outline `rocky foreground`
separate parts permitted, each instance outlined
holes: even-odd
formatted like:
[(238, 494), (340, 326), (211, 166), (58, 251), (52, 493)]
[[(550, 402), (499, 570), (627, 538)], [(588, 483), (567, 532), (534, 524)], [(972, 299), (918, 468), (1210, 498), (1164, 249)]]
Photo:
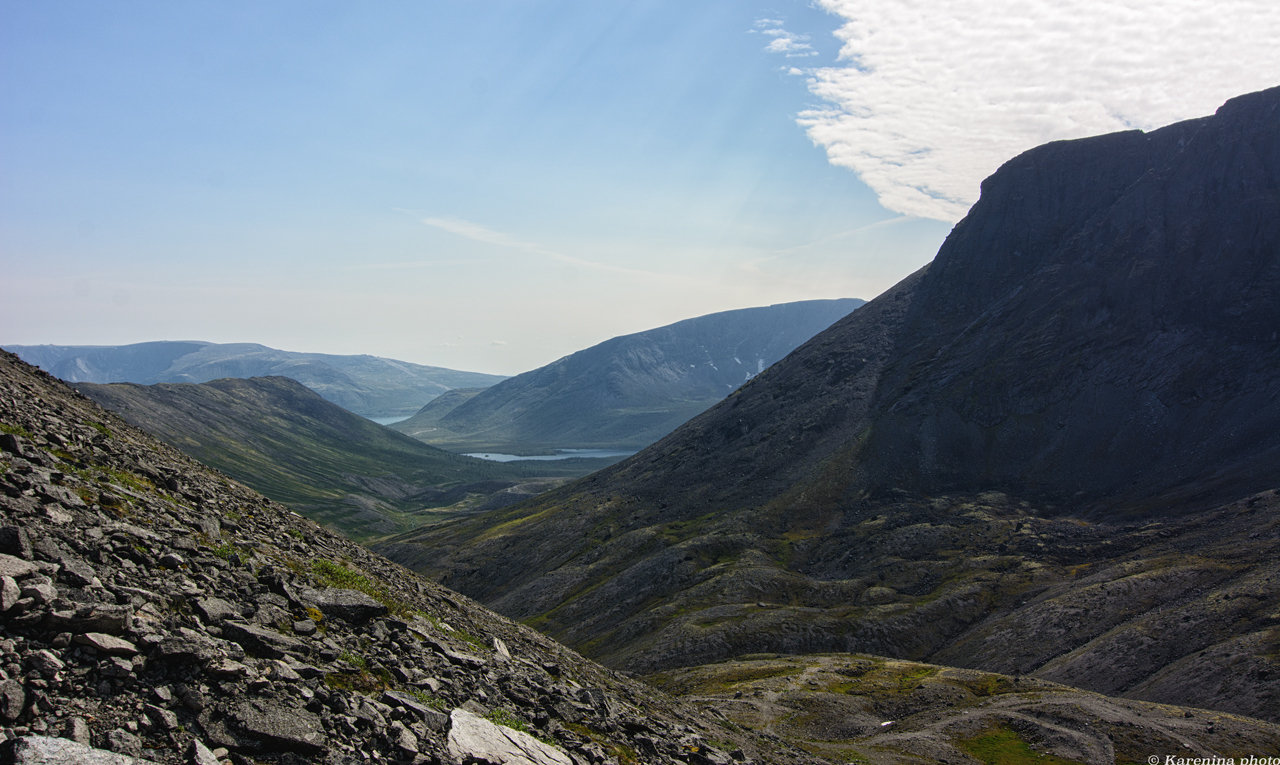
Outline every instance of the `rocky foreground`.
[(0, 761), (134, 763), (527, 763), (570, 765), (644, 763), (819, 762), (773, 737), (744, 732), (738, 726), (594, 664), (535, 632), (416, 576), (209, 469), (123, 422), (49, 376), (6, 353), (0, 356), (0, 714)]

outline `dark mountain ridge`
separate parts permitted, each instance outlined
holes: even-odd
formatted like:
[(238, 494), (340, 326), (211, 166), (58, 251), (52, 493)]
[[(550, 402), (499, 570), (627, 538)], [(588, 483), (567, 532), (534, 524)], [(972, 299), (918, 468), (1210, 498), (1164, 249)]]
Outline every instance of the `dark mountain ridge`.
[(436, 396), (454, 388), (489, 386), (505, 377), (421, 365), (369, 355), (337, 355), (283, 351), (252, 343), (221, 344), (193, 341), (159, 341), (120, 346), (7, 346), (8, 351), (68, 382), (108, 383), (125, 382), (147, 385), (159, 383), (202, 383), (217, 379), (281, 376), (297, 380), (334, 403), (366, 417), (408, 416)]
[(1280, 588), (1275, 566), (1280, 447), (1280, 88), (1232, 99), (1213, 116), (1160, 129), (1048, 144), (1012, 159), (983, 184), (982, 198), (952, 232), (934, 262), (820, 334), (704, 414), (631, 459), (515, 508), (403, 536), (380, 550), (609, 663), (647, 671), (759, 651), (864, 651), (1063, 679), (1088, 688), (1155, 700), (1176, 698), (1280, 720), (1276, 699), (1256, 692), (1278, 667)]
[(721, 399), (805, 341), (864, 303), (856, 299), (806, 301), (715, 313), (642, 332), (611, 339), (495, 385), (441, 414), (436, 407), (392, 427), (428, 442), (460, 450), (484, 450), (611, 447), (637, 449), (651, 443)]

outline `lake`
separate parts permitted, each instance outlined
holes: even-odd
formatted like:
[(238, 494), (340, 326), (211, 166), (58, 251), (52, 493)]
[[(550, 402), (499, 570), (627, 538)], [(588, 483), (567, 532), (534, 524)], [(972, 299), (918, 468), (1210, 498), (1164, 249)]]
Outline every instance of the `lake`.
[(403, 421), (409, 418), (412, 415), (408, 415), (404, 416), (382, 417), (367, 417), (365, 418), (384, 426)]
[(632, 451), (627, 451), (596, 449), (558, 449), (554, 455), (543, 455), (527, 456), (487, 452), (481, 453), (471, 453), (464, 455), (483, 459), (501, 462), (506, 462), (526, 460), (534, 461), (545, 460), (560, 460), (574, 458), (593, 458), (626, 457), (636, 453)]

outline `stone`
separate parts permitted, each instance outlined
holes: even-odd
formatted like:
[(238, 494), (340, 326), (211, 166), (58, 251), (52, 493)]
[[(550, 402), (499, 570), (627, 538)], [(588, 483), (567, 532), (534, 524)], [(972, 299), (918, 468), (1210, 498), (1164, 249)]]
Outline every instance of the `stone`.
[(243, 679), (248, 677), (251, 672), (250, 668), (245, 664), (226, 658), (222, 658), (211, 663), (208, 667), (209, 673), (216, 677), (224, 679)]
[(48, 627), (53, 630), (78, 633), (95, 632), (118, 635), (126, 630), (130, 622), (133, 612), (131, 607), (102, 604), (80, 604), (74, 610), (50, 612), (48, 619)]
[(301, 681), (302, 677), (287, 664), (279, 660), (274, 660), (270, 666), (270, 677), (274, 680), (290, 683), (295, 683)]
[(139, 653), (137, 647), (127, 640), (103, 633), (90, 632), (74, 636), (72, 640), (77, 644), (91, 647), (100, 653), (116, 656), (131, 657)]
[(45, 484), (37, 487), (37, 494), (43, 499), (51, 503), (56, 503), (69, 508), (84, 508), (85, 504), (82, 498), (68, 488), (52, 484)]
[(240, 610), (236, 606), (225, 600), (215, 597), (196, 599), (194, 605), (206, 623), (218, 624), (227, 619), (236, 619), (240, 617)]
[(68, 719), (64, 727), (64, 737), (81, 744), (91, 745), (91, 732), (87, 723), (83, 717), (75, 716)]
[(245, 657), (244, 649), (234, 642), (216, 639), (206, 634), (184, 629), (182, 634), (166, 637), (156, 646), (153, 655), (158, 660), (180, 663), (190, 661), (205, 663), (227, 658), (239, 659)]
[(225, 638), (238, 644), (246, 650), (272, 659), (282, 659), (288, 654), (307, 655), (311, 652), (309, 646), (295, 638), (283, 635), (267, 628), (252, 624), (229, 620), (223, 623), (223, 634)]
[(561, 750), (541, 742), (527, 734), (496, 724), (462, 709), (454, 709), (450, 715), (451, 724), (447, 740), (447, 751), (455, 762), (474, 762), (492, 765), (575, 765), (574, 760)]
[(157, 726), (164, 730), (175, 730), (179, 724), (176, 714), (171, 711), (152, 704), (145, 704), (144, 710), (149, 718), (153, 720)]
[(186, 761), (186, 765), (220, 765), (217, 756), (203, 742), (198, 739), (193, 739), (188, 746), (185, 753)]
[(0, 435), (0, 449), (16, 456), (24, 458), (29, 458), (35, 455), (29, 441), (22, 437), (15, 434), (4, 433)]
[(316, 622), (309, 618), (293, 622), (293, 627), (294, 633), (303, 636), (310, 636), (315, 634), (317, 630), (317, 626)]
[(142, 744), (139, 737), (126, 730), (117, 728), (108, 733), (107, 738), (111, 751), (133, 757), (141, 754)]
[(85, 587), (91, 585), (96, 577), (96, 573), (92, 566), (85, 562), (76, 558), (65, 556), (59, 560), (62, 566), (60, 578), (68, 584), (78, 587)]
[(29, 535), (25, 528), (18, 526), (7, 526), (0, 529), (0, 553), (20, 558), (26, 560), (32, 560), (33, 550)]
[(37, 572), (38, 568), (34, 563), (8, 554), (0, 554), (0, 576), (7, 576), (16, 580), (20, 580)]
[(58, 658), (54, 653), (46, 649), (42, 649), (34, 652), (27, 657), (26, 662), (30, 667), (38, 671), (43, 675), (49, 678), (66, 667), (65, 663)]
[(389, 611), (387, 607), (364, 593), (352, 589), (331, 588), (320, 590), (301, 588), (298, 595), (302, 601), (314, 607), (327, 617), (339, 618), (354, 624), (362, 623), (374, 618), (385, 616)]
[(15, 579), (10, 576), (0, 577), (0, 612), (6, 612), (13, 608), (21, 596), (19, 587)]
[(264, 702), (245, 702), (235, 709), (234, 717), (246, 735), (259, 740), (268, 748), (283, 751), (294, 751), (306, 755), (323, 754), (327, 747), (327, 740), (318, 716), (304, 710), (288, 708)]
[(180, 556), (175, 553), (167, 553), (158, 560), (159, 565), (164, 568), (174, 570), (181, 568), (185, 564), (185, 560)]
[(55, 587), (51, 583), (41, 582), (27, 584), (22, 584), (20, 592), (21, 598), (31, 598), (38, 604), (42, 605), (50, 603), (57, 598), (57, 592)]
[(17, 719), (23, 711), (26, 701), (26, 695), (23, 685), (13, 678), (0, 681), (0, 718), (9, 721)]
[(102, 750), (69, 739), (35, 736), (25, 736), (0, 744), (0, 761), (17, 765), (144, 765), (154, 761)]
[(393, 728), (394, 740), (395, 746), (403, 755), (410, 756), (417, 754), (419, 751), (419, 743), (418, 739), (413, 732), (401, 725), (398, 729)]
[(381, 697), (382, 702), (390, 706), (406, 709), (416, 714), (429, 729), (443, 732), (448, 729), (449, 716), (421, 701), (415, 697), (399, 691), (385, 691)]

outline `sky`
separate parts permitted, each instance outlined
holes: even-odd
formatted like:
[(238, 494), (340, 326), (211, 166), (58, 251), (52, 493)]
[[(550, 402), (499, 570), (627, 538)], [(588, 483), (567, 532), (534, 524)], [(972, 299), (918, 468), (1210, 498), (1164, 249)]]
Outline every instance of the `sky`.
[(471, 371), (514, 375), (612, 337), (718, 311), (806, 299), (874, 296), (924, 264), (977, 197), (980, 182), (1008, 158), (1046, 141), (1158, 126), (1211, 113), (1229, 97), (1280, 84), (1280, 6), (1269, 2), (801, 1), (419, 0), (415, 2), (117, 2), (0, 0), (0, 344), (122, 344), (160, 339), (258, 343), (293, 351), (370, 354)]

